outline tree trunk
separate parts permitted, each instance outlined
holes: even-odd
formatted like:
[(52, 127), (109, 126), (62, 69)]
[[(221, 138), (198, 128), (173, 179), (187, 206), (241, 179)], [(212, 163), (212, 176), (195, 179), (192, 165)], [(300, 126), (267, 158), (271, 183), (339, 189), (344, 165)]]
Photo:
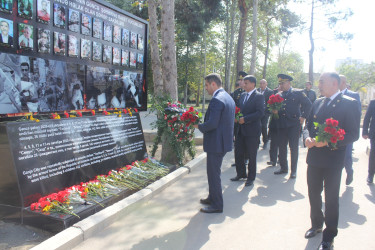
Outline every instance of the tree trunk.
[(263, 69), (262, 74), (262, 78), (264, 79), (266, 78), (267, 68), (268, 58), (270, 43), (270, 39), (269, 24), (273, 18), (272, 16), (271, 18), (267, 20), (266, 27), (266, 45), (265, 56)]
[(226, 90), (230, 92), (232, 91), (231, 71), (233, 50), (234, 34), (234, 25), (235, 13), (235, 9), (236, 5), (235, 4), (235, 0), (232, 0), (230, 15), (231, 22), (230, 29), (230, 35), (229, 50), (228, 61), (226, 69), (226, 84), (227, 88)]
[(309, 30), (309, 36), (310, 40), (311, 48), (309, 51), (309, 81), (313, 83), (314, 81), (313, 72), (314, 74), (313, 67), (313, 63), (314, 45), (313, 32), (314, 14), (314, 0), (312, 0), (311, 15), (311, 22)]
[(175, 34), (175, 29), (174, 6), (174, 0), (162, 0), (161, 3), (161, 29), (162, 51), (162, 66), (164, 87), (166, 91), (174, 101), (178, 101), (177, 80), (177, 72), (176, 57)]
[(148, 3), (149, 25), (149, 35), (150, 43), (151, 57), (151, 61), (153, 76), (154, 88), (154, 92), (156, 96), (160, 96), (164, 91), (162, 75), (161, 68), (161, 63), (160, 59), (158, 41), (157, 12), (158, 0), (149, 0)]
[(186, 46), (187, 48), (186, 54), (185, 71), (185, 80), (184, 97), (184, 103), (185, 107), (187, 104), (188, 88), (188, 68), (189, 52), (189, 44), (188, 41)]
[(258, 20), (258, 0), (253, 0), (253, 25), (252, 44), (252, 52), (251, 59), (250, 70), (249, 74), (254, 75), (255, 72), (256, 62), (257, 40), (257, 36)]
[(243, 54), (245, 38), (246, 30), (247, 26), (247, 22), (248, 8), (245, 0), (239, 0), (238, 2), (238, 6), (241, 13), (241, 17), (239, 31), (238, 37), (237, 52), (237, 64), (236, 69), (237, 67), (237, 72), (243, 70)]
[(224, 88), (227, 92), (228, 91), (229, 81), (229, 71), (228, 69), (230, 64), (229, 57), (229, 29), (230, 31), (229, 22), (229, 0), (227, 0), (225, 1), (226, 7), (226, 28), (225, 47), (225, 77)]
[(203, 35), (204, 39), (204, 76), (202, 77), (203, 85), (202, 83), (203, 89), (203, 94), (202, 98), (203, 102), (202, 113), (206, 112), (205, 111), (205, 101), (206, 103), (205, 96), (205, 83), (204, 78), (206, 75), (206, 31), (204, 31), (204, 37)]

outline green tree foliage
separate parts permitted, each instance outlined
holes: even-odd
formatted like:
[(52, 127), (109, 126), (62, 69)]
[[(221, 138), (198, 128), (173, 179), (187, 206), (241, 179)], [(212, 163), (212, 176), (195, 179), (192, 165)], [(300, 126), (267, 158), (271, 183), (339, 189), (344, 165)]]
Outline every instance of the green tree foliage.
[(375, 86), (375, 62), (372, 62), (368, 64), (359, 62), (360, 61), (352, 61), (343, 64), (339, 66), (336, 70), (340, 74), (345, 75), (347, 79), (347, 83), (350, 85), (352, 90), (355, 91), (362, 91), (364, 87)]

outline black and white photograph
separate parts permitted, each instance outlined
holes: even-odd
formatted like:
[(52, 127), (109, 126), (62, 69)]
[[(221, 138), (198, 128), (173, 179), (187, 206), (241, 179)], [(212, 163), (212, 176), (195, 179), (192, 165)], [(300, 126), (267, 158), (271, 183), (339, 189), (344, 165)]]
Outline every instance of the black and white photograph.
[(68, 29), (71, 31), (78, 33), (79, 31), (80, 25), (79, 16), (79, 12), (72, 9), (69, 9), (69, 14)]
[(143, 51), (144, 47), (144, 43), (143, 36), (139, 34), (138, 35), (138, 50), (139, 50)]
[(136, 58), (137, 60), (136, 56), (136, 53), (131, 51), (130, 54), (129, 58), (130, 61), (129, 65), (130, 63), (130, 67), (134, 67), (135, 69), (136, 65)]
[(109, 23), (104, 22), (104, 31), (103, 38), (105, 41), (112, 42), (112, 25), (108, 24)]
[(70, 102), (71, 106), (73, 110), (80, 110), (84, 108), (83, 91), (84, 91), (82, 81), (78, 78), (78, 74), (74, 72), (70, 74), (69, 73), (68, 86), (68, 98)]
[(138, 49), (137, 48), (137, 34), (133, 32), (130, 32), (130, 48)]
[(121, 52), (120, 48), (113, 47), (113, 64), (116, 65), (120, 65), (121, 61)]
[(66, 35), (64, 33), (58, 32), (54, 32), (54, 54), (63, 56), (65, 55), (66, 41)]
[(68, 56), (71, 57), (78, 57), (79, 55), (79, 41), (77, 37), (73, 35), (69, 35), (68, 38)]
[(129, 45), (129, 30), (125, 29), (122, 29), (122, 45), (128, 47)]
[(102, 37), (103, 29), (103, 23), (100, 19), (96, 18), (93, 18), (93, 37), (99, 39), (103, 38)]
[(103, 50), (102, 48), (102, 44), (99, 42), (94, 41), (93, 44), (93, 53), (92, 60), (94, 61), (101, 62), (102, 60), (102, 54)]
[(122, 50), (121, 63), (122, 67), (123, 66), (129, 67), (129, 51), (127, 50)]
[(140, 80), (138, 75), (142, 75), (141, 74), (134, 72), (123, 71), (121, 79), (123, 86), (125, 97), (126, 107), (140, 107), (141, 105), (140, 91), (142, 91), (141, 80)]
[(66, 16), (66, 10), (64, 6), (55, 3), (54, 6), (54, 26), (62, 28), (65, 28)]
[(137, 55), (137, 68), (139, 69), (143, 69), (143, 54), (139, 53)]
[(50, 22), (50, 1), (48, 0), (37, 0), (37, 18), (38, 22), (42, 23), (47, 24)]
[(107, 45), (104, 45), (103, 48), (103, 63), (111, 64), (112, 60), (112, 47)]
[(90, 59), (91, 57), (91, 41), (87, 39), (81, 39), (81, 58), (84, 59)]
[(6, 13), (12, 13), (13, 4), (13, 0), (0, 0), (0, 11)]
[(33, 7), (33, 1), (31, 0), (19, 0), (18, 3), (18, 16), (23, 18), (26, 19), (32, 19)]
[(82, 14), (81, 29), (81, 33), (84, 35), (91, 35), (92, 23), (92, 21), (91, 16), (90, 16), (86, 14)]
[(121, 44), (121, 28), (119, 26), (115, 25), (113, 27), (113, 42), (117, 44)]
[(18, 29), (19, 35), (18, 39), (19, 47), (22, 49), (33, 49), (33, 26), (25, 24), (18, 24)]
[(110, 107), (110, 103), (112, 96), (112, 80), (113, 78), (112, 73), (109, 68), (91, 66), (87, 66), (87, 73), (86, 78), (88, 83), (86, 91), (85, 90), (86, 96), (86, 108), (89, 109), (100, 109), (98, 108), (104, 109)]
[(50, 37), (50, 30), (42, 29), (38, 29), (38, 43), (37, 41), (38, 48), (38, 52), (41, 53), (50, 53), (50, 47), (51, 42)]
[(14, 41), (13, 34), (14, 34), (13, 29), (13, 21), (1, 18), (0, 19), (0, 32), (1, 30), (0, 37), (0, 46), (7, 47), (13, 47), (13, 39)]

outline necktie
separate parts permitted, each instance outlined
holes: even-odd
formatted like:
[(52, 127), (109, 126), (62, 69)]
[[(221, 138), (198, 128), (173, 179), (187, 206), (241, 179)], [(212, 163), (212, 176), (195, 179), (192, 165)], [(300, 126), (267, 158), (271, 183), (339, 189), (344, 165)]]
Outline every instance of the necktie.
[(330, 98), (326, 98), (324, 101), (324, 106), (327, 107), (331, 100)]
[(244, 103), (246, 103), (249, 97), (249, 93), (248, 93), (245, 98), (244, 101)]

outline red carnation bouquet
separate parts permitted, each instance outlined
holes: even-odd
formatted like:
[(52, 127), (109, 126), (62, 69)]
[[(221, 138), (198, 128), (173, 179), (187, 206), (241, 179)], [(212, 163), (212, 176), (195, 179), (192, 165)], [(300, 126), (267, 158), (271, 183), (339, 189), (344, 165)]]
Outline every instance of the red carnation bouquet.
[(269, 110), (272, 114), (272, 118), (278, 119), (279, 117), (278, 113), (273, 113), (272, 111), (276, 110), (279, 111), (283, 105), (284, 98), (281, 97), (281, 95), (276, 94), (278, 95), (271, 95), (267, 103), (267, 106)]
[(243, 118), (243, 114), (240, 112), (240, 108), (236, 107), (235, 108), (235, 118), (237, 121), (238, 122), (239, 121), (242, 116)]
[(320, 124), (316, 122), (314, 122), (314, 126), (318, 129), (318, 132), (315, 138), (317, 142), (328, 142), (329, 146), (336, 150), (337, 146), (337, 141), (343, 140), (344, 138), (345, 133), (344, 129), (340, 129), (338, 126), (339, 122), (338, 121), (331, 118), (326, 119), (326, 120), (324, 124)]

